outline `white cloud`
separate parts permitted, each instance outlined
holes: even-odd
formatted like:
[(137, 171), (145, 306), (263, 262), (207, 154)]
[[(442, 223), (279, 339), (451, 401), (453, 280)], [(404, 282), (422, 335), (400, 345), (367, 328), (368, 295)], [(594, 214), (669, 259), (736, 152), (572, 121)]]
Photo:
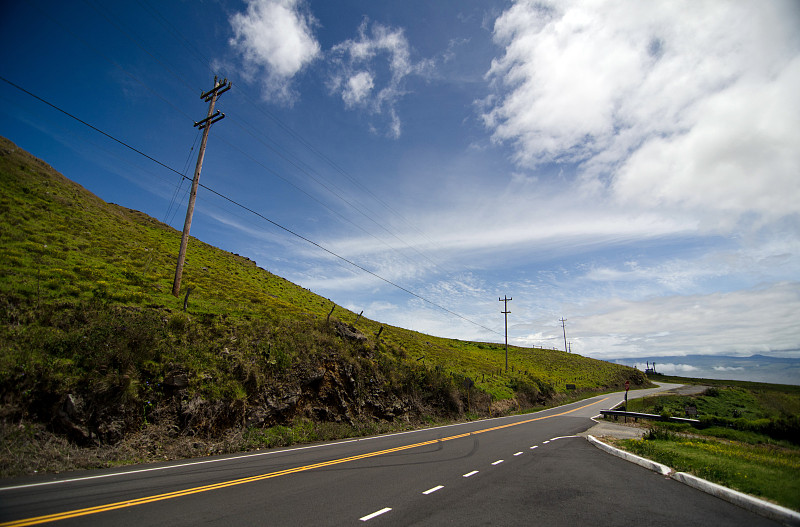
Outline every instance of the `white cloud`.
[[(779, 283), (734, 292), (660, 297), (636, 301), (618, 299), (598, 300), (595, 304), (582, 306), (587, 315), (572, 317), (571, 334), (581, 341), (581, 352), (597, 357), (632, 357), (645, 355), (654, 356), (690, 354), (747, 354), (800, 348), (800, 333), (795, 318), (800, 306), (800, 281)], [(610, 341), (608, 335), (616, 338)]]
[[(375, 116), (379, 116), (388, 121), (385, 125), (389, 136), (397, 138), (401, 135), (402, 125), (396, 109), (399, 99), (405, 95), (404, 81), (410, 75), (424, 73), (430, 66), (432, 62), (425, 60), (415, 63), (411, 58), (411, 52), (409, 43), (402, 28), (393, 28), (377, 23), (370, 24), (366, 18), (358, 28), (358, 37), (335, 45), (330, 51), (332, 70), (328, 83), (328, 87), (332, 94), (340, 95), (348, 108), (360, 107)], [(388, 69), (388, 75), (379, 75), (384, 69)]]
[(715, 366), (712, 368), (716, 371), (724, 372), (735, 371), (744, 371), (745, 367), (733, 367), (719, 366)]
[(236, 13), (229, 19), (235, 35), (230, 41), (230, 45), (240, 53), (245, 67), (245, 74), (251, 78), (260, 77), (266, 97), (273, 97), (284, 103), (291, 103), (295, 96), (291, 89), (291, 81), (294, 76), (319, 56), (320, 47), (312, 32), (312, 28), (315, 24), (315, 19), (303, 9), (303, 0), (248, 0), (247, 13)]
[(350, 77), (345, 85), (342, 89), (342, 98), (348, 108), (362, 103), (370, 94), (374, 85), (373, 75), (368, 72), (362, 71)]
[(551, 162), (578, 163), (584, 182), (609, 186), (619, 205), (662, 209), (673, 214), (687, 209), (701, 216), (708, 226), (729, 229), (744, 214), (752, 212), (769, 220), (796, 213), (800, 197), (800, 101), (795, 95), (800, 89), (800, 9), (793, 1), (755, 2), (600, 2), (568, 1), (553, 3), (519, 0), (494, 22), (494, 40), (505, 48), (502, 56), (494, 60), (487, 76), (493, 83), (494, 93), (483, 101), (483, 119), (497, 141), (513, 144), (517, 164), (532, 167)]
[(741, 81), (698, 102), (692, 114), (693, 126), (685, 132), (650, 138), (623, 163), (613, 183), (614, 190), (623, 203), (647, 201), (652, 205), (679, 206), (699, 211), (710, 209), (716, 213), (717, 221), (731, 221), (752, 210), (768, 220), (798, 213), (800, 198), (800, 108), (796, 93), (800, 88), (800, 55), (773, 79)]

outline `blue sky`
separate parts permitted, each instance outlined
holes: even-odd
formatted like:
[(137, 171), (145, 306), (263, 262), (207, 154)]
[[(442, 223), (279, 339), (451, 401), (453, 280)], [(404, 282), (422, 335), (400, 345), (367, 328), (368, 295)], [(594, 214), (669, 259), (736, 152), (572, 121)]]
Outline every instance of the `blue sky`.
[[(564, 316), (572, 351), (599, 358), (678, 356), (689, 354), (800, 357), (800, 34), (800, 5), (791, 1), (688, 2), (364, 1), (339, 2), (298, 0), (73, 2), (30, 1), (0, 6), (1, 76), (182, 173), (192, 174), (199, 135), (193, 124), (207, 113), (199, 94), (210, 89), (215, 74), (234, 83), (216, 105), (228, 117), (212, 127), (200, 182), (373, 273), (369, 274), (201, 189), (191, 235), (252, 259), (265, 268), (372, 319), (445, 337), (503, 341), (502, 296), (510, 296), (509, 339), (513, 344), (564, 347), (560, 319)], [(177, 175), (68, 117), (5, 82), (0, 82), (0, 133), (108, 201), (140, 210), (181, 229), (189, 186)]]

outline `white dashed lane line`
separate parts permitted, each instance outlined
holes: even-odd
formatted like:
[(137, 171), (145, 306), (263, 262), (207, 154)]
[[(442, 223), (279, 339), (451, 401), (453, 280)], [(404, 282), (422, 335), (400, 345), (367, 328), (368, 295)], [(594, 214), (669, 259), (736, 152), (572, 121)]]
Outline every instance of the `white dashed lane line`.
[(387, 507), (377, 511), (371, 514), (364, 516), (360, 518), (360, 521), (365, 522), (376, 517), (392, 510), (392, 509)]
[[(391, 508), (387, 507), (360, 518), (361, 521), (365, 522), (392, 510)], [(443, 485), (437, 485), (421, 493), (424, 495), (429, 495), (445, 487)], [(468, 478), (478, 473), (479, 473), (477, 469), (462, 475), (463, 478)], [(496, 466), (504, 462), (504, 459), (499, 459), (491, 463), (491, 465)], [(523, 454), (523, 451), (518, 451), (512, 455), (515, 456), (519, 456)], [(558, 438), (554, 438), (548, 441), (544, 441), (543, 444), (546, 444), (556, 439), (561, 439), (560, 437)], [(535, 445), (528, 448), (532, 450), (538, 448), (538, 445)], [(566, 436), (570, 438), (575, 436)]]

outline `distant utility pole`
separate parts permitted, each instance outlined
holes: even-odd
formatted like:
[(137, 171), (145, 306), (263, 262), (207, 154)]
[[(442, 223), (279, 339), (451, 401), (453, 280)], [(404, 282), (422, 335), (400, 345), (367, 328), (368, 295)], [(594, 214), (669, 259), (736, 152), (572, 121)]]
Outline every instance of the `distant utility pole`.
[(507, 298), (504, 294), (504, 298), (502, 299), (499, 298), (498, 300), (504, 302), (504, 311), (501, 312), (504, 314), (505, 322), (505, 371), (508, 372), (508, 348), (507, 325), (507, 316), (510, 312), (507, 307), (507, 302), (512, 300), (512, 298)]
[(224, 118), (225, 114), (218, 111), (214, 113), (215, 104), (220, 95), (231, 88), (231, 84), (226, 78), (220, 83), (215, 75), (213, 90), (201, 94), (201, 98), (209, 103), (207, 117), (199, 122), (195, 122), (194, 126), (203, 130), (202, 138), (192, 184), (187, 211), (176, 269), (172, 293), (175, 297), (179, 296), (182, 275), (189, 235), (203, 160), (208, 137), (211, 125)]
[(569, 350), (567, 344), (565, 329), (565, 323), (567, 319), (564, 319), (562, 315), (562, 317), (560, 320), (562, 326), (564, 337), (565, 348), (565, 352), (569, 352)]

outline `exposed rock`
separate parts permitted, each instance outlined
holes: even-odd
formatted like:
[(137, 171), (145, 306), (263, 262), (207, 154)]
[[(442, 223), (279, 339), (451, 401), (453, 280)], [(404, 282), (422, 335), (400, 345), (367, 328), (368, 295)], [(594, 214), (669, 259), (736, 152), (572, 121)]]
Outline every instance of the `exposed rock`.
[(178, 389), (186, 388), (189, 384), (189, 378), (187, 373), (181, 372), (174, 372), (164, 377), (163, 385)]
[(337, 334), (343, 338), (356, 341), (363, 342), (367, 340), (367, 337), (353, 326), (351, 325), (347, 325), (341, 322), (335, 322), (335, 327)]
[(71, 440), (79, 444), (87, 444), (90, 440), (90, 432), (83, 419), (84, 407), (84, 400), (79, 396), (71, 393), (66, 396), (56, 412), (54, 420), (54, 424), (63, 429), (64, 431)]

